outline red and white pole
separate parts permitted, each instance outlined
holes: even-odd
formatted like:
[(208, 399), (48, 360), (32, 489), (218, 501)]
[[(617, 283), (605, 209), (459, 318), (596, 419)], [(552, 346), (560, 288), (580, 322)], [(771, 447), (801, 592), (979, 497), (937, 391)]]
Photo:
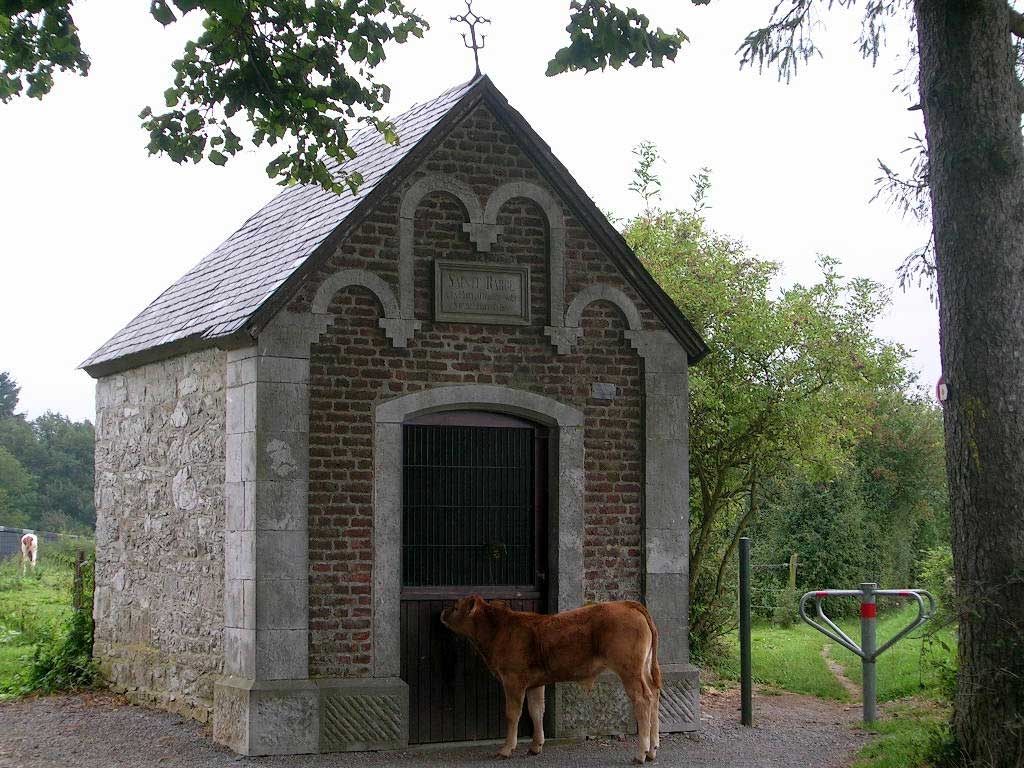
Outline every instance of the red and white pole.
[(863, 716), (864, 723), (873, 723), (876, 719), (876, 668), (875, 664), (877, 643), (876, 638), (876, 618), (877, 610), (875, 593), (878, 585), (874, 583), (861, 583), (859, 587), (862, 593), (860, 601), (862, 664)]

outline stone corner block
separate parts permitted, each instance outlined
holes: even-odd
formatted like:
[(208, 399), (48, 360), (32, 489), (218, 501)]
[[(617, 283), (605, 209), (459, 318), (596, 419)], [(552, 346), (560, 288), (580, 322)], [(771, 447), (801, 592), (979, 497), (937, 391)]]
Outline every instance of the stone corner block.
[(685, 350), (670, 332), (662, 330), (649, 331), (645, 330), (626, 330), (624, 334), (638, 354), (645, 360), (645, 373), (685, 373), (688, 369), (688, 356)]
[(293, 314), (281, 310), (259, 334), (256, 346), (258, 356), (288, 357), (308, 359), (310, 344), (316, 341), (322, 331), (318, 324), (318, 318), (311, 314)]
[(633, 708), (618, 677), (612, 673), (606, 672), (599, 676), (592, 690), (588, 692), (575, 682), (559, 683), (555, 685), (554, 704), (554, 735), (559, 738), (580, 738), (588, 736), (605, 736), (636, 733), (636, 722)]
[(577, 327), (549, 326), (544, 327), (544, 332), (549, 338), (551, 343), (555, 348), (558, 355), (566, 355), (571, 354), (573, 346), (577, 343), (583, 332), (581, 328)]
[(316, 685), (307, 680), (257, 681), (234, 677), (223, 677), (214, 684), (213, 740), (241, 754), (252, 756), (265, 755), (307, 754), (317, 752), (319, 741), (319, 695)]
[(248, 754), (249, 742), (249, 681), (235, 677), (225, 677), (214, 683), (213, 736), (215, 741), (241, 754)]
[(319, 748), (321, 752), (360, 751), (403, 749), (408, 746), (409, 712), (409, 692), (407, 684), (399, 678), (377, 678), (362, 680), (321, 679), (317, 681), (320, 697), (320, 737)]
[(660, 732), (665, 733), (688, 732), (698, 731), (700, 722), (699, 669), (689, 664), (666, 664), (661, 666), (662, 676), (662, 686), (660, 700)]
[(383, 317), (378, 320), (379, 327), (384, 330), (387, 337), (392, 343), (393, 348), (406, 348), (409, 341), (421, 327), (421, 321), (409, 318), (393, 317)]
[(252, 451), (252, 455), (243, 455), (242, 480), (279, 481), (308, 480), (309, 435), (307, 431), (273, 431), (260, 429), (257, 439), (258, 447)]
[[(256, 675), (261, 681), (276, 682), (302, 679), (308, 674), (308, 629), (268, 628), (257, 631), (255, 639), (255, 665)], [(262, 623), (259, 615), (260, 609), (257, 596), (257, 627)]]

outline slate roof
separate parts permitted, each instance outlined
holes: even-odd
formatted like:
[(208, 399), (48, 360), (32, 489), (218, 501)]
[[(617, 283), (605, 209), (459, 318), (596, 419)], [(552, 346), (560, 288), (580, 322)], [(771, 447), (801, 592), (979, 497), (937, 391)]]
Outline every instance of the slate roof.
[(297, 185), (284, 190), (242, 225), (233, 235), (168, 288), (144, 310), (79, 366), (87, 369), (160, 346), (188, 339), (200, 340), (227, 337), (240, 330), (264, 302), (290, 277), (328, 236), (472, 87), (474, 80), (451, 89), (393, 119), (400, 138), (400, 145), (388, 145), (373, 126), (354, 133), (350, 142), (358, 155), (340, 166), (345, 170), (362, 173), (363, 181), (357, 194), (335, 194), (315, 185)]
[(482, 99), (505, 123), (597, 240), (604, 245), (626, 275), (686, 349), (692, 363), (708, 352), (705, 342), (642, 265), (622, 237), (528, 123), (507, 101), (486, 76), (479, 76), (393, 118), (401, 143), (389, 146), (372, 126), (353, 134), (351, 143), (358, 155), (340, 166), (343, 170), (359, 172), (364, 178), (357, 194), (334, 194), (312, 184), (286, 188), (81, 364), (91, 376), (98, 377), (197, 348), (251, 344), (260, 324), (271, 316), (291, 290), (330, 248), (331, 235), (375, 205), (377, 188), (383, 195), (401, 175), (397, 166), (421, 144), (425, 152), (435, 141), (427, 135), (442, 136), (453, 121), (459, 119), (463, 102), (468, 109)]

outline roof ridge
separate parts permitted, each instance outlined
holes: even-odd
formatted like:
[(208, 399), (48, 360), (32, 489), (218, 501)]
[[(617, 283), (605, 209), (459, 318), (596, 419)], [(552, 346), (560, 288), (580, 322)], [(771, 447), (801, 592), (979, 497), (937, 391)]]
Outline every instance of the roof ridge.
[(503, 121), (554, 188), (576, 210), (582, 222), (615, 259), (625, 278), (633, 283), (696, 360), (708, 349), (688, 320), (643, 267), (623, 239), (524, 117), (516, 111), (486, 75), (479, 75), (393, 117), (400, 134), (399, 144), (387, 144), (369, 125), (351, 136), (358, 153), (336, 169), (359, 173), (365, 180), (353, 194), (333, 194), (312, 183), (287, 187), (247, 219), (227, 239), (185, 273), (80, 365), (95, 378), (203, 346), (253, 344), (253, 329), (279, 309), (290, 291), (361, 215), (392, 189), (398, 178), (388, 179), (408, 159), (416, 159), (422, 142), (463, 117), (466, 110), (483, 100)]

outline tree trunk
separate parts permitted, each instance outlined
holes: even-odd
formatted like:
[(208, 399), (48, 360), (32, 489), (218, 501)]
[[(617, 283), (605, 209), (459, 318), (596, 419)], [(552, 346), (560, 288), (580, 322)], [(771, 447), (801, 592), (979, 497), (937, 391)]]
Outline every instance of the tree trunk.
[(914, 0), (920, 51), (920, 86), (928, 143), (940, 306), (941, 360), (950, 396), (944, 408), (953, 548), (959, 605), (959, 673), (954, 715), (954, 735), (972, 766), (1024, 766), (1024, 292), (1024, 153), (1006, 0)]

